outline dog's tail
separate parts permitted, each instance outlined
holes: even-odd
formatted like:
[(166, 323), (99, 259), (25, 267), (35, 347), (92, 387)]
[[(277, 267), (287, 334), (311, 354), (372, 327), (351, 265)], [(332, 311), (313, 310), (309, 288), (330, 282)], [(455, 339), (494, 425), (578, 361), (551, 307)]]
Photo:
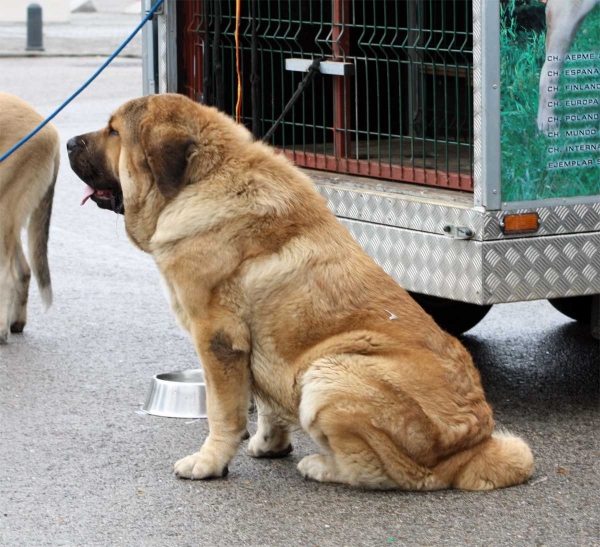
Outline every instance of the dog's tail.
[(55, 186), (57, 179), (60, 161), (60, 153), (57, 151), (54, 162), (54, 169), (52, 181), (42, 199), (33, 212), (30, 218), (28, 228), (28, 241), (29, 255), (32, 269), (37, 282), (41, 297), (46, 309), (51, 306), (53, 297), (48, 259), (48, 242)]
[(489, 490), (521, 484), (531, 476), (534, 468), (534, 459), (530, 448), (522, 439), (507, 432), (495, 432), (491, 437), (477, 445), (451, 456), (436, 466), (433, 470), (434, 474), (453, 487), (468, 490)]
[(467, 490), (490, 490), (522, 484), (531, 476), (534, 466), (534, 460), (529, 446), (521, 439), (509, 433), (497, 432), (479, 444), (449, 456), (432, 468), (419, 465), (400, 450), (387, 435), (374, 429), (356, 433), (367, 442), (383, 462), (386, 473), (396, 482), (401, 489), (412, 490), (436, 490), (450, 488), (457, 488)]

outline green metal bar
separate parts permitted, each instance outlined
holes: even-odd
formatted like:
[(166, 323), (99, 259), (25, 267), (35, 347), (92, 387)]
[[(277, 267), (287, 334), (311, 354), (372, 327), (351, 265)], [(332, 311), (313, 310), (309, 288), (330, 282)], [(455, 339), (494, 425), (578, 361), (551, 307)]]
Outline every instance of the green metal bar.
[[(357, 40), (360, 50), (363, 54), (365, 72), (364, 77), (366, 82), (369, 82), (369, 69), (368, 56), (364, 48), (364, 40), (367, 28), (366, 21), (366, 1), (363, 5), (362, 15), (363, 19), (362, 33)], [(369, 86), (366, 85), (365, 109), (366, 115), (366, 159), (370, 161), (370, 104), (371, 106), (370, 97)]]
[[(271, 140), (272, 144), (305, 153), (332, 155), (332, 128), (346, 144), (345, 157), (367, 162), (366, 167), (374, 173), (400, 165), (417, 169), (425, 168), (442, 172), (471, 173), (473, 160), (472, 93), (472, 1), (465, 0), (347, 0), (342, 26), (334, 32), (332, 0), (258, 0), (256, 26), (259, 72), (262, 86), (260, 132), (266, 133), (293, 93), (302, 74), (285, 70), (285, 59), (291, 57), (314, 58), (318, 56), (332, 58), (334, 37), (341, 33), (351, 41), (335, 54), (355, 64), (352, 87), (338, 85), (339, 103), (352, 107), (340, 109), (334, 118), (333, 77), (324, 75), (313, 81), (293, 108)], [(235, 0), (222, 0), (221, 48), (226, 94), (226, 110), (233, 113), (236, 98), (235, 73)], [(243, 4), (240, 45), (245, 99), (249, 99), (250, 20), (247, 2)], [(242, 122), (249, 123), (249, 100), (243, 100)], [(207, 22), (210, 29), (213, 25), (214, 12), (211, 0)], [(348, 169), (348, 161), (341, 161), (339, 169)]]
[[(323, 150), (323, 154), (327, 154), (327, 127), (326, 104), (326, 100), (322, 100), (322, 115), (323, 123), (322, 136)], [(324, 15), (324, 2), (327, 0), (321, 0), (320, 4), (321, 10), (321, 16), (320, 20), (324, 23), (325, 20)], [(329, 49), (330, 47), (329, 39), (332, 34), (332, 25), (330, 31), (328, 35), (325, 39), (325, 42), (327, 45)]]

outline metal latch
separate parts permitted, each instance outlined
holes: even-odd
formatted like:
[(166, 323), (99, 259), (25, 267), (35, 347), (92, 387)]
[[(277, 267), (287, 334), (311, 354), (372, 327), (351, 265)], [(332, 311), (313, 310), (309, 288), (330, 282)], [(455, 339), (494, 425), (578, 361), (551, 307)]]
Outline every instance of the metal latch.
[(443, 228), (443, 232), (455, 239), (464, 239), (462, 240), (471, 239), (475, 235), (473, 230), (469, 227), (450, 225), (444, 225)]
[[(323, 60), (319, 66), (319, 71), (323, 74), (338, 76), (350, 76), (354, 74), (354, 64), (347, 62), (327, 60)], [(287, 58), (286, 60), (285, 67), (287, 71), (307, 72), (313, 60), (312, 59), (292, 58)]]

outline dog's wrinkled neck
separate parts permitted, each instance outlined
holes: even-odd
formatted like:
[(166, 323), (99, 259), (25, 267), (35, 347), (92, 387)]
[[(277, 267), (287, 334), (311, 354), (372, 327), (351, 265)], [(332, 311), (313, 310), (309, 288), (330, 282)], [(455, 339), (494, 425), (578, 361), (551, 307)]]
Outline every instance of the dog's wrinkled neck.
[(157, 217), (155, 210), (153, 213), (153, 208), (146, 206), (149, 204), (145, 203), (140, 207), (135, 205), (127, 206), (124, 213), (125, 219), (125, 225), (127, 234), (131, 242), (139, 249), (149, 254), (152, 254), (152, 248), (151, 243), (153, 236), (156, 231)]

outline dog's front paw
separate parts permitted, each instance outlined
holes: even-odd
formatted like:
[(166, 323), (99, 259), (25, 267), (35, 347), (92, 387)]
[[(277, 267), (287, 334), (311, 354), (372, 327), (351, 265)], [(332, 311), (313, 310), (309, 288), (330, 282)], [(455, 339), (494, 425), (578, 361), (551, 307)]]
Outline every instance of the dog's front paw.
[(228, 466), (213, 458), (201, 455), (199, 452), (183, 458), (176, 462), (174, 469), (175, 474), (181, 478), (196, 480), (202, 480), (227, 477), (228, 471)]
[(265, 439), (263, 435), (257, 433), (249, 440), (248, 447), (248, 452), (251, 457), (260, 458), (282, 458), (287, 456), (293, 451), (293, 447), (287, 438), (283, 439), (283, 444), (279, 443), (273, 443), (269, 438)]

